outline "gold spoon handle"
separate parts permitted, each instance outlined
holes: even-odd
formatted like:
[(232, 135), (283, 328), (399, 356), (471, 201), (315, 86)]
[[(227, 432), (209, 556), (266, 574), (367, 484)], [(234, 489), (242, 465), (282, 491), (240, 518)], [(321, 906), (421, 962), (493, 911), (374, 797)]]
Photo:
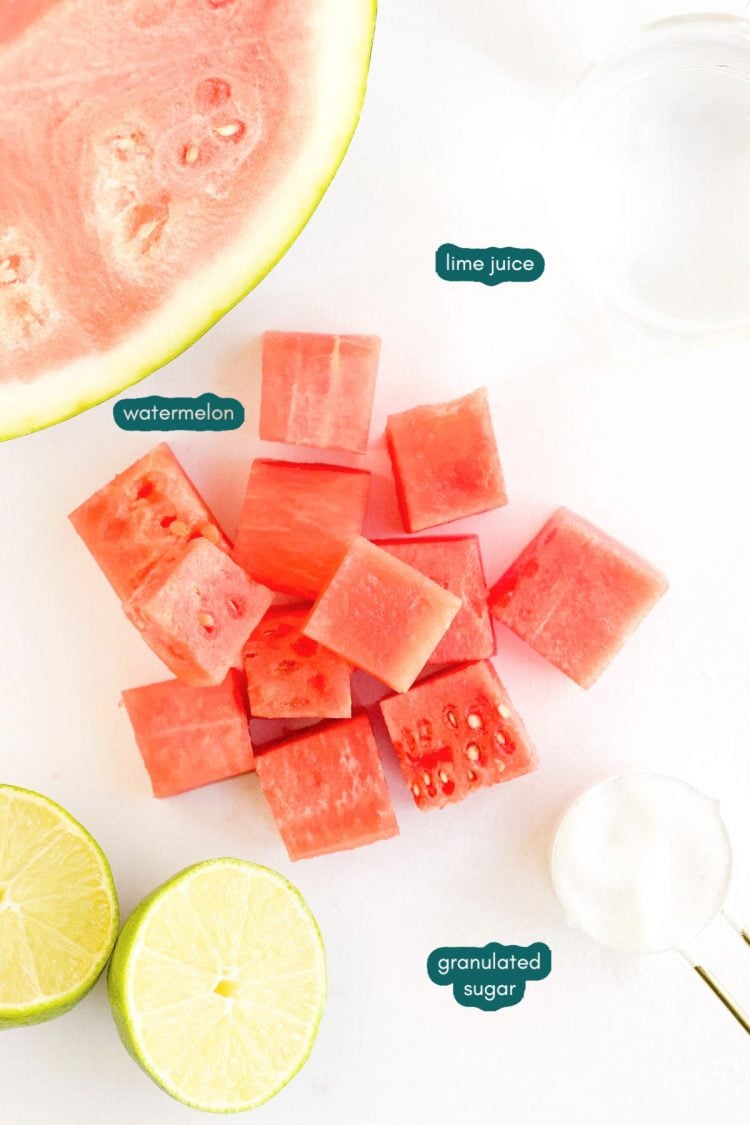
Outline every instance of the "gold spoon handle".
[[(750, 929), (743, 927), (731, 913), (725, 907), (722, 911), (722, 917), (739, 936), (744, 940), (746, 944), (750, 945)], [(748, 0), (748, 4), (750, 7), (750, 0)]]
[[(714, 976), (706, 969), (699, 965), (693, 965), (695, 971), (748, 1034), (750, 1034), (750, 1020), (746, 1014), (725, 990)], [(750, 936), (747, 931), (742, 931), (743, 938), (750, 944)]]

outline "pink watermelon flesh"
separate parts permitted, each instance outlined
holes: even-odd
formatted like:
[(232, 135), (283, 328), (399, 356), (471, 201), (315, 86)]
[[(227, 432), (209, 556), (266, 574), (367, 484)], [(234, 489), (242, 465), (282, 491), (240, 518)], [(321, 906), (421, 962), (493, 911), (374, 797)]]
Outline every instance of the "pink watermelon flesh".
[(496, 649), (494, 635), (487, 602), (488, 593), (482, 563), (478, 536), (380, 540), (376, 544), (408, 565), (413, 567), (461, 599), (462, 606), (446, 633), (430, 657), (430, 663), (457, 663), (480, 660), (493, 655)]
[(190, 686), (175, 680), (123, 691), (123, 700), (156, 797), (167, 797), (254, 770), (254, 761), (240, 673), (232, 670), (220, 685), (205, 687)]
[(269, 607), (273, 597), (271, 591), (253, 581), (220, 549), (202, 538), (180, 546), (164, 557), (152, 568), (144, 581), (123, 605), (126, 615), (141, 632), (145, 641), (179, 679), (194, 685), (220, 684), (231, 668), (241, 668), (244, 643)]
[(252, 463), (232, 557), (251, 577), (275, 590), (305, 599), (314, 599), (334, 573), (353, 538), (360, 533), (363, 525), (370, 480), (369, 472), (320, 464), (305, 464), (259, 459)]
[(279, 743), (257, 756), (256, 763), (258, 776), (291, 860), (297, 860), (357, 847), (398, 835), (398, 827), (370, 723), (365, 714), (354, 718), (332, 723)]
[(273, 607), (256, 628), (247, 642), (243, 653), (251, 712), (254, 718), (282, 719), (287, 718), (342, 718), (351, 716), (350, 666), (339, 657), (311, 639), (302, 635), (301, 630), (310, 612), (310, 606)]
[(302, 150), (314, 120), (315, 22), (320, 0), (125, 0), (121, 2), (27, 1), (4, 4), (0, 20), (0, 62), (4, 107), (0, 138), (4, 172), (0, 189), (0, 325), (1, 368), (15, 379), (30, 380), (40, 371), (109, 349), (172, 295), (180, 284), (231, 244), (249, 211), (272, 198)]
[(386, 551), (360, 537), (355, 539), (335, 574), (317, 601), (303, 630), (304, 635), (319, 642), (352, 664), (380, 680), (396, 691), (404, 691), (413, 683), (462, 606), (457, 597)]
[(507, 504), (507, 497), (485, 389), (481, 388), (470, 394), (446, 403), (416, 407), (388, 418), (386, 436), (393, 469), (402, 520), (407, 531), (416, 532)]
[(266, 332), (263, 338), (263, 363), (260, 420), (260, 437), (265, 440), (319, 448), (366, 453), (381, 340), (375, 336), (329, 335), (312, 333)]
[(663, 574), (626, 547), (567, 509), (559, 508), (490, 591), (490, 607), (493, 615), (578, 684), (587, 689), (595, 682), (649, 610), (666, 591), (668, 584)]
[(523, 724), (489, 660), (452, 669), (418, 683), (408, 693), (393, 696), (381, 702), (380, 706), (406, 782), (418, 807), (424, 811), (460, 801), (479, 789), (512, 779), (536, 769), (536, 756)]
[(182, 542), (202, 537), (227, 552), (231, 546), (215, 519), (167, 444), (162, 443), (117, 476), (69, 515), (71, 522), (121, 600), (128, 599), (156, 562)]

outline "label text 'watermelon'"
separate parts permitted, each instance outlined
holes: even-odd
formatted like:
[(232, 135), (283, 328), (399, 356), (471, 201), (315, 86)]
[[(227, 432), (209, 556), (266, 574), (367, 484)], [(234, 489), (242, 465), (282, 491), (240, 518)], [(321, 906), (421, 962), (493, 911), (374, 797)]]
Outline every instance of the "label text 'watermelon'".
[(114, 420), (121, 429), (131, 431), (167, 431), (176, 430), (217, 431), (238, 429), (243, 423), (245, 417), (244, 406), (235, 398), (222, 398), (210, 392), (194, 398), (152, 396), (136, 399), (124, 399), (115, 403), (113, 409)]

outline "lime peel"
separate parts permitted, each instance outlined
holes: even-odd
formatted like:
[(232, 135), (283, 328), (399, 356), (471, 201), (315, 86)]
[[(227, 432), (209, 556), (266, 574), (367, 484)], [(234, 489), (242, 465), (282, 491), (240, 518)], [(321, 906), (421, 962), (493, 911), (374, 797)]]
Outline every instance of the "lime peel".
[(69, 1011), (92, 989), (109, 959), (119, 928), (119, 910), (111, 869), (101, 849), (84, 827), (59, 805), (40, 793), (10, 785), (0, 785), (0, 1028), (11, 1028), (47, 1021)]
[(253, 1109), (271, 1098), (293, 1078), (310, 1055), (322, 1015), (326, 986), (325, 957), (320, 931), (301, 893), (278, 872), (244, 860), (223, 857), (189, 867), (151, 893), (135, 910), (123, 928), (109, 969), (109, 996), (117, 1028), (127, 1050), (155, 1083), (183, 1104), (208, 1112), (227, 1113)]

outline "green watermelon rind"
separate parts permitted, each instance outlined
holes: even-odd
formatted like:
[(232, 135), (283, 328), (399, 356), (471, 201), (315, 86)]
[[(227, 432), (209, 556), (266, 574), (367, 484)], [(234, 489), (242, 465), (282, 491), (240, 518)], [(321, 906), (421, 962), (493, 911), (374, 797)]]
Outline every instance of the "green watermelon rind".
[[(0, 442), (35, 432), (71, 418), (119, 394), (165, 366), (190, 347), (264, 279), (292, 246), (313, 215), (342, 163), (358, 125), (365, 97), (377, 15), (377, 0), (356, 0), (361, 27), (355, 41), (349, 44), (353, 57), (349, 72), (357, 78), (351, 85), (351, 108), (339, 133), (330, 142), (331, 161), (322, 179), (318, 179), (306, 194), (294, 218), (289, 223), (289, 233), (271, 253), (257, 262), (241, 282), (231, 284), (213, 307), (210, 301), (201, 301), (209, 310), (198, 324), (174, 333), (178, 338), (134, 368), (128, 360), (115, 362), (102, 378), (96, 380), (96, 392), (88, 391), (76, 398), (69, 386), (75, 382), (75, 368), (95, 364), (107, 365), (107, 357), (86, 357), (69, 365), (64, 391), (44, 397), (43, 405), (24, 407), (23, 400), (31, 396), (37, 380), (24, 384), (0, 383)], [(43, 374), (40, 380), (59, 377), (64, 368)], [(169, 304), (177, 304), (184, 287), (170, 297)], [(158, 320), (165, 314), (163, 305), (151, 320)], [(15, 406), (11, 400), (14, 396), (21, 400)], [(353, 12), (355, 0), (349, 0)]]

